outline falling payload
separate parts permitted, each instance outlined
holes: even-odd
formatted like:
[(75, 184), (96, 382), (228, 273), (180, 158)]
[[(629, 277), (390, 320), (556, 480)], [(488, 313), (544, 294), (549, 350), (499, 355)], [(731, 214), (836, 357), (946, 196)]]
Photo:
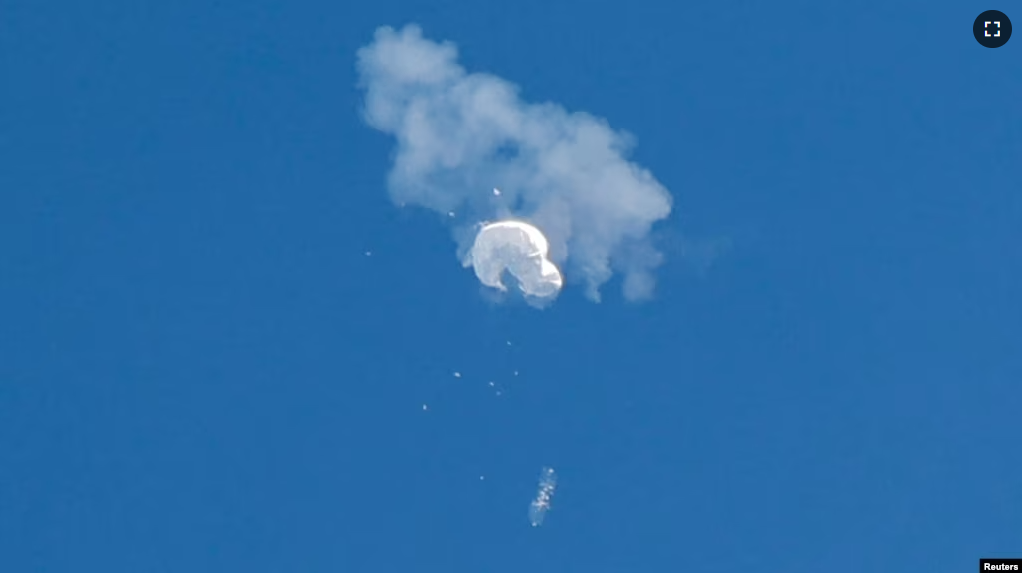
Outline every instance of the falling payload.
[(535, 527), (542, 525), (547, 512), (550, 508), (551, 504), (551, 499), (557, 484), (557, 476), (553, 468), (548, 467), (544, 467), (541, 473), (537, 493), (529, 508), (529, 519), (532, 526)]
[(465, 265), (472, 266), (478, 279), (485, 285), (506, 292), (507, 287), (502, 280), (506, 273), (517, 281), (519, 290), (526, 296), (544, 299), (557, 295), (563, 285), (563, 278), (558, 268), (548, 258), (548, 241), (541, 231), (528, 223), (515, 220), (506, 220), (483, 225), (479, 231)]

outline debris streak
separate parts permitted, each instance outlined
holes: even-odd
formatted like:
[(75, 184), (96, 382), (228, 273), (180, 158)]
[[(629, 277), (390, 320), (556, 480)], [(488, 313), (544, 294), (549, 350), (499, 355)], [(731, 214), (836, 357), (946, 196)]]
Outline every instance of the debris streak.
[(542, 524), (551, 505), (551, 499), (557, 484), (557, 476), (553, 468), (549, 467), (544, 467), (541, 472), (537, 493), (529, 508), (529, 519), (532, 526), (537, 527)]

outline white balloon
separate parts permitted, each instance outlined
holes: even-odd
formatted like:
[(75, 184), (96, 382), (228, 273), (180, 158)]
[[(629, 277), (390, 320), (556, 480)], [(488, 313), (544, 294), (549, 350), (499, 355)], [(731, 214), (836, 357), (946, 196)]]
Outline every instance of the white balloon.
[(556, 296), (564, 284), (560, 270), (547, 258), (549, 249), (547, 239), (539, 229), (528, 223), (516, 220), (505, 220), (484, 225), (478, 232), (470, 254), (470, 260), (477, 277), (484, 285), (503, 291), (508, 289), (501, 279), (506, 272), (517, 280), (520, 291), (527, 296), (546, 298)]

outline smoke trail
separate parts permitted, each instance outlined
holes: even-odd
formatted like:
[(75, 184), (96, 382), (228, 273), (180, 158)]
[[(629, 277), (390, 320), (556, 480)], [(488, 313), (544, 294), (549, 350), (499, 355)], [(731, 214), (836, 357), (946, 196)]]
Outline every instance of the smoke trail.
[(455, 213), (469, 217), (455, 219), (460, 258), (464, 259), (475, 235), (471, 227), (480, 221), (511, 218), (529, 222), (541, 230), (550, 244), (550, 259), (563, 269), (569, 282), (583, 283), (591, 300), (600, 301), (599, 288), (616, 272), (624, 273), (623, 295), (631, 301), (649, 296), (654, 284), (652, 272), (662, 259), (647, 238), (653, 223), (668, 216), (671, 208), (671, 195), (648, 171), (624, 159), (632, 140), (627, 134), (612, 130), (604, 120), (584, 113), (570, 113), (556, 104), (530, 104), (519, 99), (516, 86), (494, 75), (466, 72), (457, 62), (457, 51), (453, 43), (437, 43), (423, 38), (419, 27), (410, 25), (398, 31), (386, 26), (377, 30), (373, 42), (357, 52), (361, 88), (365, 90), (364, 118), (370, 126), (395, 136), (398, 148), (388, 180), (390, 195), (396, 203), (421, 205), (444, 214)]

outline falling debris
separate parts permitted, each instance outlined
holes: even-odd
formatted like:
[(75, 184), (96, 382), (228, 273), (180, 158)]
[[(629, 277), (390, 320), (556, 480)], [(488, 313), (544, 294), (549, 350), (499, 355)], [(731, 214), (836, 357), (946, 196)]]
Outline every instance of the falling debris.
[(501, 396), (503, 392), (500, 388), (500, 387), (496, 382), (492, 381), (488, 381), (487, 383), (488, 387), (489, 387), (495, 391), (495, 396), (499, 397)]
[(519, 375), (519, 371), (518, 370), (514, 370), (516, 371), (513, 371), (513, 376), (517, 376), (516, 377)]
[(531, 502), (529, 510), (529, 516), (530, 522), (533, 527), (537, 527), (543, 524), (545, 516), (551, 505), (551, 499), (557, 484), (557, 476), (553, 468), (549, 467), (544, 467), (541, 472), (537, 493), (535, 499)]
[(480, 475), (479, 477), (480, 481), (483, 481), (485, 479), (483, 475)]
[(455, 217), (455, 212), (451, 211), (448, 211), (447, 213), (448, 217), (452, 217), (451, 218)]
[(494, 196), (499, 196), (501, 195), (501, 191), (499, 189), (495, 188), (494, 187), (493, 192)]
[(456, 378), (461, 378), (461, 373), (457, 371), (453, 373), (453, 376)]
[(422, 405), (422, 410), (425, 411), (427, 411), (428, 410), (428, 406), (425, 404)]
[(512, 347), (512, 342), (510, 341), (506, 341), (506, 345), (510, 347), (511, 345)]
[(372, 256), (372, 252), (370, 251), (365, 251), (365, 256), (368, 257)]

